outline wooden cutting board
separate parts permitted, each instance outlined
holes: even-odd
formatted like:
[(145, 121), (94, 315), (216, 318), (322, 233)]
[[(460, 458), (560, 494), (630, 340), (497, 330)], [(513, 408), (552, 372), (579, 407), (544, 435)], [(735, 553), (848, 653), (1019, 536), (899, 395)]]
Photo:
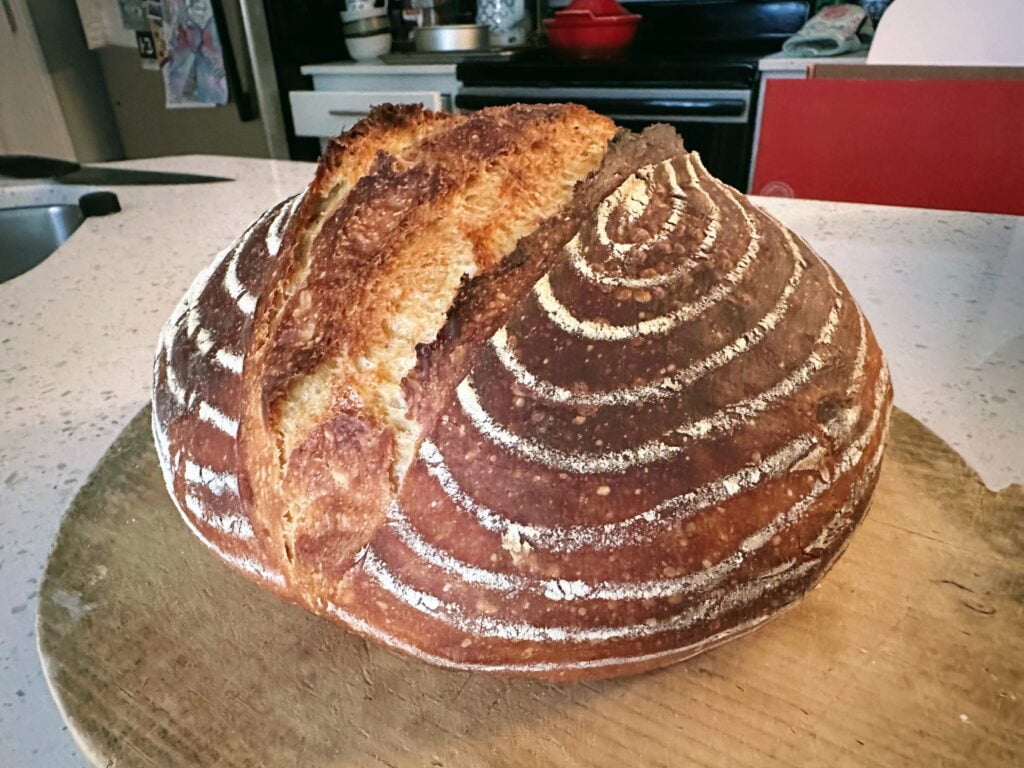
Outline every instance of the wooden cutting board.
[(758, 631), (687, 662), (648, 675), (590, 684), (554, 685), (441, 670), (384, 651), (262, 591), (224, 566), (188, 532), (165, 494), (144, 410), (118, 439), (67, 512), (41, 588), (38, 631), (41, 659), (53, 692), (83, 752), (98, 766), (456, 766), (905, 765), (1021, 765), (1024, 751), (1024, 488), (990, 493), (950, 448), (908, 415), (897, 412), (872, 512), (831, 574), (800, 605)]

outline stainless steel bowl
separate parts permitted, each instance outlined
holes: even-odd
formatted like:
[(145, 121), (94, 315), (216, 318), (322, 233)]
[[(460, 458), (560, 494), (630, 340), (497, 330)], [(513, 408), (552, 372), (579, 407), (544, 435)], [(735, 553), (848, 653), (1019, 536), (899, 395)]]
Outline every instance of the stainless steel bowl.
[(489, 45), (488, 27), (481, 25), (436, 25), (416, 28), (414, 32), (415, 47), (419, 52), (467, 51), (488, 49)]

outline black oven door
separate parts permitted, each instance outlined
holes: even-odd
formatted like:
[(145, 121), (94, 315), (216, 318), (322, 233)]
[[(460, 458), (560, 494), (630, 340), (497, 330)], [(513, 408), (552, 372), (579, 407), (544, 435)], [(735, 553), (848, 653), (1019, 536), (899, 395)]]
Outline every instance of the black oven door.
[(704, 164), (712, 174), (742, 191), (746, 191), (752, 148), (752, 108), (750, 91), (739, 89), (644, 89), (546, 88), (481, 86), (462, 88), (454, 99), (457, 109), (470, 111), (490, 106), (502, 106), (517, 103), (551, 103), (573, 101), (611, 118), (619, 125), (636, 131), (653, 123), (671, 124), (682, 138), (687, 149), (698, 151)]

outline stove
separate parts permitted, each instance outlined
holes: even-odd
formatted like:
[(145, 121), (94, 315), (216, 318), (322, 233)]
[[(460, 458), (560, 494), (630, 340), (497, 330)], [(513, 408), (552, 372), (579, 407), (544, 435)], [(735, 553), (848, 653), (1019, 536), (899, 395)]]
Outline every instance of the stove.
[(506, 61), (466, 61), (456, 67), (460, 86), (454, 105), (463, 111), (519, 103), (577, 102), (613, 119), (620, 125), (636, 131), (654, 122), (668, 123), (678, 131), (688, 149), (697, 150), (710, 172), (742, 191), (747, 189), (754, 130), (759, 58), (780, 49), (782, 41), (806, 21), (810, 4), (801, 0), (738, 0), (695, 4), (682, 1), (629, 7), (644, 16), (631, 55), (615, 61), (570, 61), (546, 49), (524, 52)]
[(757, 82), (759, 54), (754, 53), (646, 51), (636, 50), (626, 58), (608, 61), (572, 61), (560, 57), (548, 49), (538, 49), (522, 53), (506, 61), (464, 61), (457, 66), (458, 79), (470, 86), (595, 87), (664, 88), (750, 88)]

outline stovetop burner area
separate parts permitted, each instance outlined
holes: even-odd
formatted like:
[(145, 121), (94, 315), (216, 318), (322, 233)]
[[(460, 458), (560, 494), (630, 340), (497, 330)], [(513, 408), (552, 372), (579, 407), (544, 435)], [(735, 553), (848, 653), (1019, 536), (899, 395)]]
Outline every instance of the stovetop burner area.
[(633, 1), (642, 18), (631, 52), (622, 58), (608, 61), (573, 61), (546, 49), (522, 51), (504, 62), (466, 61), (456, 66), (460, 86), (453, 105), (463, 111), (519, 103), (575, 102), (611, 118), (622, 127), (636, 132), (655, 122), (670, 124), (683, 139), (688, 149), (699, 151), (708, 170), (737, 189), (747, 189), (752, 153), (760, 59), (781, 49), (782, 42), (806, 21), (811, 5), (808, 0), (658, 0), (654, 2)]
[(628, 56), (612, 61), (570, 61), (547, 49), (524, 51), (503, 62), (466, 61), (457, 67), (458, 79), (467, 86), (497, 86), (639, 88), (751, 88), (757, 83), (759, 59), (781, 49), (782, 42), (807, 20), (811, 4), (806, 0), (738, 0), (641, 2), (634, 0), (628, 7), (642, 16), (636, 40)]

